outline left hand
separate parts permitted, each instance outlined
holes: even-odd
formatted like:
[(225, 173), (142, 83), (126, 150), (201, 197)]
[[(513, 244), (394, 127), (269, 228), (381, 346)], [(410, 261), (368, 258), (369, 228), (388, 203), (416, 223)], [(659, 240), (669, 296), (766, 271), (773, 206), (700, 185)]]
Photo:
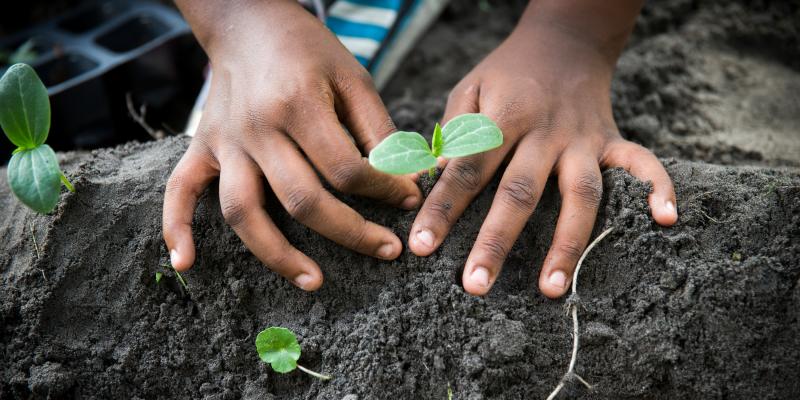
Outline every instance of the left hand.
[(462, 282), (466, 291), (475, 295), (485, 295), (497, 279), (505, 258), (533, 212), (550, 174), (557, 175), (562, 201), (554, 237), (540, 274), (539, 286), (542, 293), (551, 299), (563, 295), (568, 289), (575, 266), (590, 238), (602, 195), (601, 168), (622, 167), (638, 178), (652, 182), (653, 188), (649, 201), (653, 217), (660, 225), (669, 226), (677, 222), (676, 199), (671, 179), (657, 158), (648, 150), (622, 138), (613, 118), (609, 93), (612, 74), (618, 55), (558, 24), (534, 22), (517, 28), (510, 37), (462, 80), (450, 93), (443, 122), (463, 113), (484, 113), (497, 122), (504, 135), (504, 146), (489, 152), (450, 161), (425, 202), (412, 227), (409, 240), (409, 248), (419, 256), (428, 256), (440, 245), (459, 216), (490, 180), (504, 159), (510, 159), (491, 207), (465, 265)]

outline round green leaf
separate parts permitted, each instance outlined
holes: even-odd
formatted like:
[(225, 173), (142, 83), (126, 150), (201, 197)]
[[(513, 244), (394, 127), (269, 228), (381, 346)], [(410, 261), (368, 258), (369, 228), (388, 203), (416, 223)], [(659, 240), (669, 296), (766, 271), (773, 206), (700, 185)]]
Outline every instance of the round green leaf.
[(55, 153), (47, 144), (31, 149), (26, 149), (16, 152), (9, 162), (7, 170), (8, 180), (12, 191), (20, 201), (35, 211), (44, 214), (51, 212), (55, 207), (59, 199), (61, 182), (61, 173)]
[(387, 137), (370, 152), (369, 159), (370, 164), (375, 168), (380, 171), (396, 175), (407, 174), (429, 169), (436, 166), (436, 157), (434, 157), (424, 137), (418, 133), (412, 132), (398, 131)]
[(20, 148), (29, 149), (42, 144), (46, 141), (50, 127), (51, 112), (47, 90), (35, 71), (28, 64), (15, 64), (9, 68), (0, 80), (0, 126), (12, 143)]
[(451, 158), (462, 157), (490, 150), (502, 145), (503, 141), (503, 136), (501, 131), (493, 121), (488, 117), (482, 114), (462, 114), (449, 121), (442, 130), (443, 142), (441, 155), (447, 158)]
[(301, 348), (297, 341), (295, 334), (289, 329), (280, 327), (271, 327), (257, 334), (256, 343), (256, 348), (260, 358), (265, 362), (271, 364), (274, 371), (281, 373), (287, 373), (293, 371), (297, 366), (296, 362), (299, 358), (301, 354)]

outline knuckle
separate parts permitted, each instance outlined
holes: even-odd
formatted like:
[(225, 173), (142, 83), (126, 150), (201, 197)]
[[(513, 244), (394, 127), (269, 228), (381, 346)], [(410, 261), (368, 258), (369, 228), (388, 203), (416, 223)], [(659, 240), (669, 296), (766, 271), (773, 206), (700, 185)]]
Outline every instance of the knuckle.
[(478, 190), (481, 180), (480, 156), (472, 156), (464, 158), (452, 163), (444, 171), (442, 178), (447, 185), (451, 185), (461, 192), (473, 192)]
[(242, 223), (247, 220), (248, 216), (252, 209), (253, 208), (247, 206), (245, 202), (238, 195), (231, 193), (227, 193), (221, 196), (221, 210), (225, 223), (234, 228), (241, 226)]
[(561, 255), (574, 264), (582, 256), (583, 250), (583, 246), (577, 240), (571, 239), (567, 239), (558, 243), (556, 249)]
[(284, 239), (275, 246), (277, 251), (272, 251), (265, 255), (263, 261), (268, 267), (280, 269), (288, 263), (290, 259), (290, 255), (293, 249), (289, 243)]
[(430, 204), (426, 208), (433, 217), (449, 225), (451, 222), (451, 217), (452, 203), (449, 201), (445, 201), (431, 200)]
[(496, 232), (490, 232), (483, 235), (482, 236), (480, 244), (480, 248), (486, 252), (493, 260), (501, 261), (505, 259), (510, 250), (506, 240), (503, 235)]
[(315, 190), (302, 187), (297, 187), (289, 190), (287, 194), (285, 207), (288, 213), (295, 219), (301, 222), (301, 223), (307, 221), (316, 213), (320, 200), (320, 190)]
[(330, 184), (338, 191), (347, 193), (351, 193), (358, 188), (363, 180), (365, 170), (363, 161), (359, 160), (360, 161), (352, 161), (336, 162), (329, 168), (328, 179)]
[(585, 172), (579, 176), (577, 180), (573, 182), (570, 188), (570, 192), (579, 199), (586, 206), (592, 208), (597, 208), (601, 202), (603, 189), (601, 178), (596, 174), (592, 172)]
[(499, 191), (501, 198), (508, 206), (517, 211), (523, 213), (528, 213), (532, 212), (536, 205), (537, 201), (536, 199), (537, 187), (535, 180), (531, 177), (524, 175), (519, 175), (511, 177), (507, 182), (502, 182)]
[(346, 247), (353, 249), (360, 249), (363, 247), (366, 240), (367, 230), (367, 221), (361, 217), (361, 222), (354, 227), (349, 229), (345, 234), (344, 240), (345, 240)]

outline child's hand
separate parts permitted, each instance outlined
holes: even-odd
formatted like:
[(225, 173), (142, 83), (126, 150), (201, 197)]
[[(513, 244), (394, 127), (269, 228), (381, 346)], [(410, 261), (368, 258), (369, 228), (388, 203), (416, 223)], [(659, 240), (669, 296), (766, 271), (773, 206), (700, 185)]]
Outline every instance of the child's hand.
[[(464, 268), (463, 283), (466, 292), (477, 295), (486, 294), (498, 276), (506, 256), (534, 210), (549, 176), (556, 173), (562, 198), (560, 213), (552, 244), (541, 271), (539, 285), (543, 294), (553, 298), (563, 295), (570, 285), (572, 273), (590, 237), (602, 195), (601, 168), (622, 167), (640, 179), (652, 181), (654, 190), (649, 198), (652, 215), (659, 224), (669, 226), (677, 221), (675, 194), (670, 177), (656, 157), (643, 147), (622, 139), (613, 119), (609, 94), (613, 69), (638, 9), (630, 16), (604, 15), (604, 9), (614, 9), (613, 5), (599, 4), (600, 10), (584, 10), (578, 1), (532, 1), (520, 24), (508, 39), (482, 62), (452, 90), (443, 121), (463, 113), (484, 113), (496, 121), (504, 133), (504, 146), (491, 152), (450, 161), (413, 224), (409, 241), (410, 249), (419, 256), (429, 255), (440, 245), (452, 226), (474, 197), (488, 183), (503, 160), (510, 159), (490, 210)], [(608, 21), (623, 32), (603, 32), (602, 21)]]
[[(404, 208), (417, 207), (422, 197), (417, 185), (408, 177), (395, 177), (373, 170), (362, 155), (395, 129), (366, 71), (323, 25), (294, 1), (242, 2), (185, 0), (178, 2), (211, 60), (213, 75), (209, 97), (198, 133), (169, 179), (164, 200), (163, 233), (174, 267), (181, 272), (190, 268), (195, 258), (191, 224), (197, 199), (212, 180), (219, 176), (219, 197), (224, 218), (255, 256), (271, 268), (305, 290), (316, 290), (322, 283), (322, 273), (315, 262), (292, 246), (273, 223), (265, 210), (265, 184), (274, 191), (279, 201), (294, 218), (335, 242), (362, 253), (383, 259), (395, 259), (403, 248), (398, 237), (388, 229), (368, 221), (323, 188), (315, 169), (338, 191), (373, 197)], [(340, 124), (341, 119), (355, 138), (355, 144)]]

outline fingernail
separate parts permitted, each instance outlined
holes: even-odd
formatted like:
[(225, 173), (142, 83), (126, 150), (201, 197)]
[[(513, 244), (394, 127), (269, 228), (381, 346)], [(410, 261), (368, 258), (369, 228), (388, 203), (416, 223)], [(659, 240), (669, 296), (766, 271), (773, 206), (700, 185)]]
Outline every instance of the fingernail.
[(489, 273), (488, 269), (482, 266), (475, 266), (470, 276), (470, 280), (475, 284), (479, 286), (484, 288), (489, 286)]
[(434, 239), (433, 235), (430, 231), (425, 229), (420, 229), (416, 234), (416, 238), (418, 242), (427, 247), (433, 248), (434, 244)]
[(565, 288), (567, 283), (567, 276), (563, 271), (557, 270), (550, 275), (548, 282), (553, 286), (557, 287), (561, 289)]
[(404, 199), (401, 205), (402, 207), (407, 209), (411, 209), (415, 208), (418, 204), (420, 199), (416, 196), (412, 195)]
[(294, 281), (295, 285), (303, 289), (305, 289), (311, 285), (314, 279), (311, 275), (303, 273), (294, 278)]
[(667, 200), (665, 203), (665, 210), (672, 214), (675, 214), (676, 212), (675, 206), (671, 200)]
[(172, 249), (170, 252), (170, 262), (173, 268), (175, 268), (175, 266), (178, 262), (179, 261), (179, 257), (178, 253), (176, 249)]
[(391, 243), (388, 243), (381, 245), (377, 251), (377, 254), (379, 257), (387, 259), (392, 257), (394, 254), (394, 247)]

